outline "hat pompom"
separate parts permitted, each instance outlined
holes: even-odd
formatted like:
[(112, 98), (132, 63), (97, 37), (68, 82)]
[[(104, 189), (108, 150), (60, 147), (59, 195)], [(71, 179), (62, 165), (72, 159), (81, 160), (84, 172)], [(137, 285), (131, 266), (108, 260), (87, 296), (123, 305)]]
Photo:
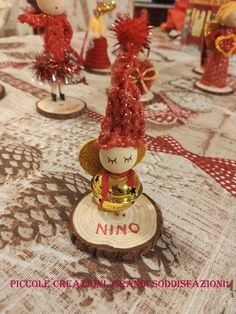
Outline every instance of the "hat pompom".
[(114, 32), (119, 44), (121, 49), (128, 50), (135, 50), (139, 51), (145, 48), (149, 48), (150, 27), (148, 24), (148, 19), (146, 10), (142, 10), (140, 17), (132, 19), (125, 16), (120, 16), (115, 22), (112, 27), (112, 31)]

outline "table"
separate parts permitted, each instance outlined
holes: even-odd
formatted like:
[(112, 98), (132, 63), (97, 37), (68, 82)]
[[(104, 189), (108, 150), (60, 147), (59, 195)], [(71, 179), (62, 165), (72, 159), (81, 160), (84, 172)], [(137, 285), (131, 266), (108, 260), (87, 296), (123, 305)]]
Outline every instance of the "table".
[[(97, 136), (100, 128), (99, 122), (105, 111), (106, 101), (106, 91), (109, 86), (109, 77), (87, 74), (89, 85), (68, 86), (67, 91), (73, 96), (82, 98), (87, 103), (88, 109), (83, 115), (75, 119), (62, 121), (48, 119), (36, 113), (35, 102), (49, 92), (48, 86), (38, 83), (32, 76), (30, 68), (25, 65), (31, 61), (33, 53), (41, 49), (42, 39), (36, 36), (4, 38), (0, 39), (0, 83), (5, 85), (7, 95), (0, 102), (0, 258), (0, 312), (5, 313), (190, 313), (235, 313), (235, 260), (236, 235), (235, 194), (236, 124), (236, 109), (235, 94), (224, 97), (207, 95), (194, 89), (192, 84), (198, 77), (192, 71), (193, 66), (199, 63), (198, 57), (182, 51), (179, 42), (172, 42), (155, 31), (150, 58), (159, 71), (159, 76), (153, 87), (156, 97), (155, 101), (146, 106), (148, 151), (144, 161), (137, 169), (146, 193), (159, 205), (164, 217), (164, 231), (156, 247), (142, 258), (132, 263), (113, 262), (103, 259), (97, 259), (75, 249), (71, 242), (68, 231), (68, 221), (71, 210), (90, 188), (89, 182), (91, 178), (85, 173), (76, 159), (80, 147), (89, 138)], [(161, 279), (161, 285), (176, 284), (177, 280), (196, 280), (214, 280), (225, 280), (221, 288), (180, 287), (174, 288), (155, 287)], [(115, 288), (65, 287), (77, 280), (105, 280), (109, 283), (115, 280), (120, 280)], [(121, 280), (135, 280), (136, 278), (155, 285), (154, 286), (133, 288), (122, 286)], [(79, 33), (74, 36), (73, 45), (77, 50), (81, 45), (83, 34)], [(235, 85), (235, 63), (230, 70), (230, 84)], [(28, 283), (32, 288), (19, 288), (26, 283), (19, 280), (36, 280)], [(202, 166), (196, 161), (197, 155), (201, 156)]]

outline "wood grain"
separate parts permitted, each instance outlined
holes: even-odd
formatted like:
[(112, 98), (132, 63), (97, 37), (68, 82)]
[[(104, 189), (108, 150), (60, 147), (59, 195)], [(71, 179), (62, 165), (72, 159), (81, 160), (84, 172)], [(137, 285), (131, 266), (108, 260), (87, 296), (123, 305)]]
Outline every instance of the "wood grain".
[(50, 97), (37, 101), (36, 106), (37, 112), (46, 117), (56, 119), (60, 119), (62, 120), (74, 118), (82, 114), (86, 108), (86, 103), (80, 99), (79, 99), (72, 97), (67, 97), (65, 101), (62, 101), (58, 100), (57, 102), (53, 102)]
[(113, 213), (105, 211), (94, 202), (92, 193), (90, 193), (79, 202), (71, 215), (70, 224), (70, 232), (72, 241), (79, 249), (84, 250), (97, 257), (102, 256), (110, 259), (123, 260), (132, 260), (147, 252), (155, 246), (160, 235), (163, 223), (162, 215), (160, 210), (152, 200), (144, 194), (140, 196), (133, 206), (123, 212)]

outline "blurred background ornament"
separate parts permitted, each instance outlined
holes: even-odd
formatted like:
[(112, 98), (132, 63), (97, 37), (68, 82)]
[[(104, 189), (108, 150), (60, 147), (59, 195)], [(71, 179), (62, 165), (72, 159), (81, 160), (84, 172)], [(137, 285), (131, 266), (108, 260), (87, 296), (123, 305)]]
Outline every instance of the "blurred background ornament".
[(168, 32), (169, 36), (172, 38), (177, 38), (181, 36), (182, 31), (184, 24), (185, 19), (185, 15), (188, 4), (188, 0), (176, 0), (175, 3), (175, 7), (168, 10), (167, 18), (166, 22), (162, 23), (160, 26), (162, 31)]
[(220, 6), (230, 2), (232, 0), (211, 0), (210, 2), (207, 0), (189, 0), (185, 16), (185, 20), (184, 25), (182, 32), (182, 36), (181, 40), (182, 44), (186, 46), (185, 50), (189, 45), (189, 50), (193, 51), (195, 47), (196, 51), (198, 51), (199, 47), (202, 51), (202, 45), (204, 40), (205, 32), (205, 27), (207, 23), (215, 19), (215, 16)]
[(96, 9), (94, 11), (94, 15), (95, 16), (91, 17), (88, 31), (86, 32), (82, 47), (81, 53), (81, 57), (83, 61), (84, 66), (87, 71), (100, 74), (110, 74), (110, 67), (111, 63), (108, 54), (108, 44), (106, 36), (106, 27), (104, 21), (103, 15), (111, 12), (116, 8), (116, 4), (114, 1), (106, 2), (102, 2), (98, 1)]
[[(69, 22), (66, 17), (65, 12), (67, 4), (67, 0), (52, 0), (48, 2), (45, 0), (36, 0), (37, 4), (42, 12), (41, 14), (25, 13), (21, 14), (18, 18), (21, 23), (26, 23), (32, 26), (37, 27), (44, 28), (44, 51), (39, 54), (36, 54), (33, 63), (33, 70), (38, 80), (49, 83), (51, 87), (51, 98), (47, 98), (42, 100), (37, 103), (37, 110), (39, 113), (48, 117), (60, 119), (72, 118), (82, 113), (85, 108), (85, 103), (81, 100), (74, 97), (65, 97), (64, 89), (64, 85), (72, 81), (76, 75), (78, 76), (82, 69), (82, 62), (79, 55), (71, 46), (71, 42), (73, 35), (73, 31)], [(60, 103), (57, 100), (57, 93), (59, 93)]]
[(154, 94), (152, 93), (151, 88), (154, 82), (158, 75), (157, 71), (153, 64), (146, 58), (136, 58), (136, 66), (132, 74), (132, 79), (136, 85), (139, 89), (141, 94), (141, 100), (144, 104), (148, 103), (154, 98)]
[(195, 85), (199, 89), (210, 93), (222, 95), (229, 94), (234, 92), (233, 88), (227, 85), (228, 69), (229, 63), (229, 59), (236, 51), (236, 2), (233, 1), (220, 7), (217, 13), (215, 20), (211, 22), (206, 25), (206, 40), (210, 51), (208, 55), (207, 61), (204, 67), (204, 73), (199, 81), (196, 82)]

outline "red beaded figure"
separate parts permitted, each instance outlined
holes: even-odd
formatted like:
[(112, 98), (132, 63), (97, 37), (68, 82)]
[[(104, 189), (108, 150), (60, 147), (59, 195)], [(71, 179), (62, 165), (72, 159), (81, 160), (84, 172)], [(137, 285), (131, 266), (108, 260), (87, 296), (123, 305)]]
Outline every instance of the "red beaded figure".
[(50, 83), (52, 90), (52, 97), (53, 101), (57, 100), (56, 92), (58, 87), (61, 100), (65, 100), (65, 96), (63, 92), (63, 85), (68, 83), (71, 79), (81, 71), (81, 61), (79, 56), (71, 46), (71, 42), (73, 34), (71, 26), (65, 15), (67, 0), (37, 0), (37, 4), (43, 13), (39, 14), (35, 14), (25, 13), (20, 15), (18, 19), (22, 23), (27, 23), (32, 26), (37, 27), (44, 27), (44, 51), (36, 56), (35, 58), (33, 67), (36, 73), (36, 77), (42, 81), (47, 81)]
[(200, 81), (196, 82), (196, 87), (205, 91), (213, 93), (221, 94), (225, 94), (233, 92), (232, 88), (227, 85), (227, 81), (229, 58), (236, 50), (236, 1), (228, 3), (222, 6), (217, 13), (216, 18), (216, 22), (211, 22), (208, 26), (206, 39), (208, 46), (210, 50), (209, 56), (205, 65), (205, 70), (203, 75)]

